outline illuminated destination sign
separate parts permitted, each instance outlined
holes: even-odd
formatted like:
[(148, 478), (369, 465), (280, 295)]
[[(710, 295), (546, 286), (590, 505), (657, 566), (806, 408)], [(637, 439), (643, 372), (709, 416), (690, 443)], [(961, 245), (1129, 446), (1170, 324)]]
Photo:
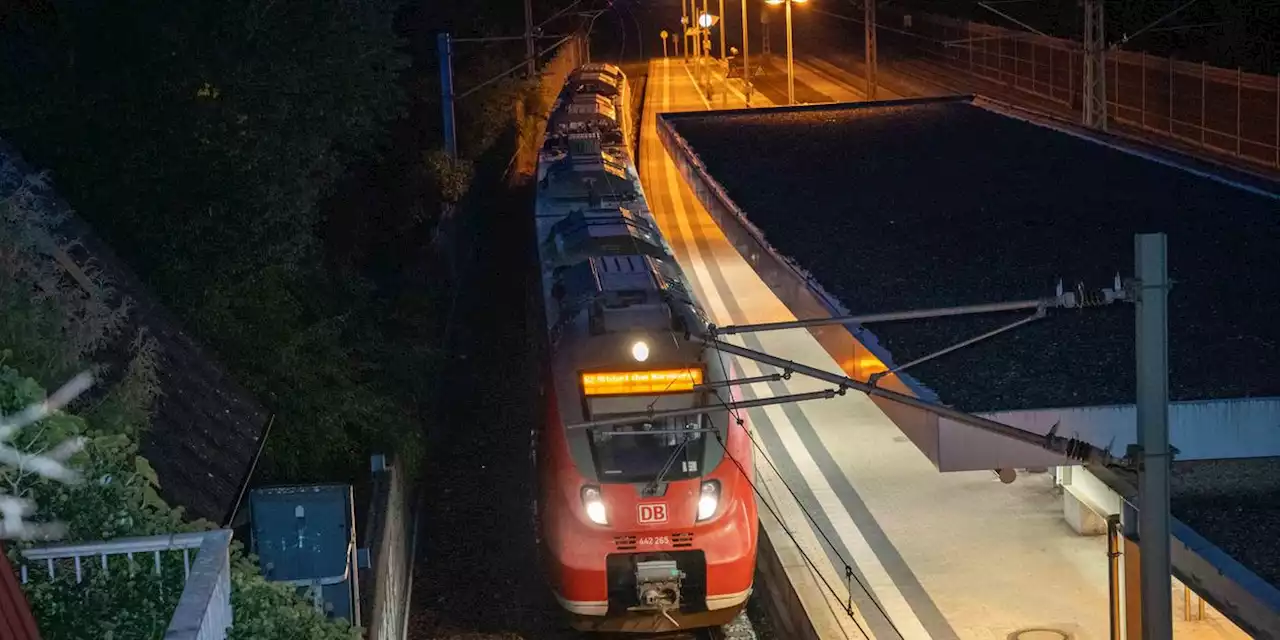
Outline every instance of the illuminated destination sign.
[(695, 385), (703, 384), (703, 372), (701, 368), (690, 368), (620, 372), (599, 372), (581, 373), (581, 380), (584, 394), (588, 396), (663, 393), (692, 391)]

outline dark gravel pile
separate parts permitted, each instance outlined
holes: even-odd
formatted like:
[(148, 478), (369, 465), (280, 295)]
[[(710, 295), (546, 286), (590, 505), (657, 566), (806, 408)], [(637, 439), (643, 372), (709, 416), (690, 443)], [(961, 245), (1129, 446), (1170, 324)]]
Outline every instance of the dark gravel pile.
[[(1050, 296), (1059, 277), (1069, 289), (1081, 281), (1092, 287), (1110, 286), (1114, 274), (1133, 275), (1133, 234), (1161, 230), (1169, 235), (1170, 276), (1177, 281), (1169, 306), (1171, 393), (1174, 400), (1280, 395), (1280, 201), (961, 102), (790, 113), (679, 116), (672, 120), (728, 192), (780, 252), (794, 258), (855, 313)], [(912, 373), (950, 404), (974, 411), (1132, 403), (1134, 396), (1133, 307), (1125, 306), (1053, 313), (1049, 318), (914, 368)], [(870, 326), (898, 362), (906, 362), (1018, 318), (1015, 313)]]
[(1280, 586), (1280, 555), (1276, 551), (1276, 541), (1280, 533), (1280, 457), (1250, 459), (1197, 461), (1174, 463), (1171, 484), (1172, 496), (1171, 507), (1173, 515), (1273, 585)]

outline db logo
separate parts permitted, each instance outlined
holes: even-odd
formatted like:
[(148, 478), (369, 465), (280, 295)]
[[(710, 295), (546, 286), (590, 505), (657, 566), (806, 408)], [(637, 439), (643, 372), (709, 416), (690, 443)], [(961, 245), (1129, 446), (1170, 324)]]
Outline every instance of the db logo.
[(644, 524), (666, 523), (668, 519), (667, 510), (667, 505), (660, 503), (638, 504), (638, 522)]

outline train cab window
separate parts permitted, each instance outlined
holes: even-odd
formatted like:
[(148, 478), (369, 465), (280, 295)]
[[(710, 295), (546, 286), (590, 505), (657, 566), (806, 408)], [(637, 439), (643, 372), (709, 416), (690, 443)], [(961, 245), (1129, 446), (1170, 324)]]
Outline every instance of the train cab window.
[(591, 436), (591, 447), (598, 475), (606, 483), (650, 482), (660, 473), (670, 459), (671, 463), (663, 477), (667, 480), (686, 479), (701, 476), (706, 471), (700, 468), (707, 434), (698, 430), (708, 427), (710, 423), (706, 414), (646, 421), (593, 430)]

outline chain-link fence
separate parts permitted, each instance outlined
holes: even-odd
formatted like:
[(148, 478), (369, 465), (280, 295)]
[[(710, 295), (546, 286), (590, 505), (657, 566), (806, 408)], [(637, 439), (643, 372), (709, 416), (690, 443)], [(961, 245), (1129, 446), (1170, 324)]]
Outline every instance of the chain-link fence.
[[(1106, 54), (1107, 99), (1111, 122), (1269, 167), (1280, 167), (1280, 74), (1273, 77), (1129, 51), (1109, 50)], [(1083, 54), (1079, 42), (926, 14), (883, 14), (881, 19), (882, 41), (891, 41), (893, 48), (925, 65), (943, 67), (951, 79), (995, 83), (1043, 101), (1048, 106), (1080, 113), (1082, 106)]]

